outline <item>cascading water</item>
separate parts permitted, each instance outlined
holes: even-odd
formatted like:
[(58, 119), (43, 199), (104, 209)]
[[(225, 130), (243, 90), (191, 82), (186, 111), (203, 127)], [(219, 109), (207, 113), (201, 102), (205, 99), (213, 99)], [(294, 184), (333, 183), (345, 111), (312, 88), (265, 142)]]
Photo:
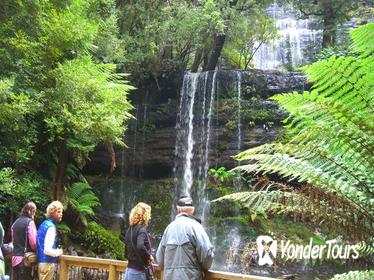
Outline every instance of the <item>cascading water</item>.
[(229, 248), (229, 249), (226, 255), (225, 270), (230, 271), (234, 270), (235, 269), (238, 262), (239, 254), (240, 254), (239, 249), (241, 240), (239, 232), (237, 227), (231, 229), (227, 237), (226, 242)]
[[(206, 137), (205, 146), (205, 150), (203, 159), (200, 164), (204, 166), (203, 172), (200, 176), (200, 188), (202, 193), (204, 193), (201, 200), (200, 205), (202, 205), (202, 220), (205, 224), (207, 220), (207, 216), (209, 209), (210, 202), (206, 194), (206, 184), (209, 166), (209, 153), (211, 134), (211, 123), (213, 103), (215, 94), (216, 86), (216, 78), (217, 72), (215, 71), (213, 75), (212, 82), (210, 98), (209, 105), (208, 113), (206, 117), (206, 121), (204, 117), (204, 122), (206, 122), (206, 128), (204, 129)], [(207, 86), (207, 80), (205, 80), (205, 89)]]
[[(188, 194), (196, 198), (196, 214), (200, 216), (204, 223), (209, 207), (209, 201), (205, 193), (206, 187), (207, 175), (209, 167), (209, 153), (211, 134), (211, 124), (213, 107), (216, 88), (216, 72), (205, 72), (203, 73), (186, 73), (184, 77), (180, 100), (180, 111), (176, 126), (177, 133), (175, 153), (176, 159), (174, 171), (177, 185), (179, 189), (177, 194)], [(192, 189), (193, 184), (196, 184), (197, 190)], [(198, 190), (199, 194), (195, 195)]]
[[(155, 237), (155, 246), (167, 224), (164, 210), (175, 204), (171, 202), (170, 192), (176, 200), (183, 193), (189, 193), (195, 201), (196, 211), (195, 215), (201, 219), (215, 247), (216, 254), (212, 269), (240, 272), (244, 245), (250, 242), (254, 236), (246, 221), (246, 214), (228, 203), (223, 205), (214, 203), (210, 205), (210, 200), (230, 191), (239, 191), (239, 185), (229, 186), (214, 185), (214, 179), (208, 181), (208, 171), (210, 167), (225, 166), (228, 170), (237, 164), (230, 157), (238, 152), (271, 137), (258, 123), (254, 128), (247, 125), (252, 112), (264, 112), (261, 104), (250, 106), (251, 94), (258, 94), (259, 98), (278, 92), (286, 92), (300, 87), (304, 79), (293, 73), (288, 74), (284, 73), (258, 70), (238, 71), (219, 70), (200, 73), (186, 73), (183, 79), (183, 85), (180, 91), (179, 104), (175, 100), (170, 112), (179, 111), (175, 127), (173, 123), (174, 117), (170, 114), (173, 119), (166, 127), (159, 127), (163, 132), (163, 141), (167, 138), (169, 146), (174, 145), (174, 177), (176, 189), (172, 189), (173, 184), (169, 177), (165, 180), (154, 179), (147, 181), (147, 177), (131, 177), (133, 166), (137, 168), (149, 162), (147, 156), (155, 151), (159, 155), (163, 153), (161, 158), (156, 158), (157, 164), (164, 160), (166, 154), (170, 155), (171, 147), (165, 151), (165, 142), (155, 142), (161, 138), (152, 138), (156, 133), (144, 134), (146, 126), (154, 117), (164, 113), (165, 106), (146, 105), (149, 101), (138, 102), (136, 114), (139, 118), (131, 123), (132, 141), (127, 141), (131, 155), (121, 152), (121, 177), (109, 177), (94, 183), (102, 202), (108, 227), (114, 228), (117, 232), (126, 224), (129, 211), (137, 202), (142, 201), (150, 204), (156, 213), (150, 226), (150, 231)], [(176, 132), (176, 143), (173, 138), (171, 133)], [(267, 108), (268, 112), (279, 114)], [(159, 205), (157, 201), (161, 201), (166, 204)], [(175, 212), (170, 218), (174, 219)], [(157, 147), (154, 143), (160, 143)], [(150, 148), (153, 144), (155, 149)], [(144, 156), (145, 160), (139, 158)]]
[[(193, 181), (193, 174), (192, 165), (194, 141), (193, 136), (193, 132), (194, 128), (193, 124), (194, 114), (193, 110), (195, 101), (195, 95), (199, 74), (195, 73), (189, 73), (184, 76), (180, 102), (179, 119), (176, 126), (177, 134), (177, 143), (175, 153), (177, 159), (177, 164), (175, 168), (178, 175), (176, 177), (178, 182), (178, 186), (181, 186), (180, 193), (190, 194)], [(180, 181), (180, 177), (178, 176), (183, 170), (181, 183)], [(182, 166), (178, 164), (183, 163)]]
[[(208, 72), (205, 72), (204, 75), (204, 89), (202, 107), (202, 116), (205, 116), (205, 114), (206, 108), (205, 110), (206, 104), (206, 87), (208, 76)], [(203, 169), (204, 165), (204, 157), (201, 157), (198, 164), (198, 177), (201, 177), (204, 171)], [(205, 127), (205, 119), (203, 118), (201, 118), (199, 123), (199, 127)], [(201, 134), (201, 138), (204, 139), (206, 138), (206, 130), (204, 129), (202, 129)], [(200, 145), (200, 146), (199, 152), (202, 156), (204, 152), (203, 149), (203, 145)], [(199, 183), (199, 188), (200, 186), (200, 181)]]
[(146, 91), (145, 97), (145, 101), (143, 105), (143, 123), (142, 132), (141, 151), (141, 157), (140, 164), (139, 177), (142, 178), (144, 172), (143, 168), (145, 149), (145, 143), (147, 119), (148, 107), (147, 103), (148, 101), (148, 91)]
[(311, 62), (311, 58), (315, 56), (321, 48), (321, 43), (322, 31), (316, 28), (316, 22), (309, 18), (301, 19), (299, 14), (289, 6), (280, 6), (275, 2), (267, 10), (268, 14), (272, 15), (277, 29), (278, 29), (279, 38), (263, 45), (258, 49), (253, 58), (255, 67), (261, 69), (294, 68)]
[[(183, 193), (191, 195), (195, 202), (195, 215), (201, 219), (203, 224), (209, 232), (212, 242), (217, 249), (217, 254), (213, 266), (220, 269), (237, 271), (240, 245), (242, 238), (238, 227), (223, 229), (229, 236), (222, 242), (222, 234), (217, 235), (217, 227), (208, 224), (210, 209), (210, 200), (207, 188), (208, 171), (210, 167), (209, 155), (213, 156), (218, 150), (217, 146), (210, 145), (213, 137), (217, 132), (218, 119), (213, 119), (219, 112), (218, 97), (219, 85), (225, 86), (224, 91), (232, 96), (233, 102), (234, 118), (236, 118), (237, 126), (232, 137), (236, 139), (233, 149), (233, 154), (242, 150), (242, 124), (241, 109), (242, 87), (242, 71), (220, 73), (219, 79), (217, 70), (213, 72), (193, 73), (185, 73), (180, 98), (180, 109), (176, 127), (177, 132), (175, 152), (176, 157), (174, 170), (177, 189), (175, 200)], [(240, 216), (240, 208), (234, 208), (231, 213), (235, 216)], [(239, 192), (239, 184), (235, 184), (235, 190)], [(227, 265), (225, 263), (229, 258), (232, 263)], [(230, 259), (230, 251), (235, 259)], [(176, 212), (172, 212), (172, 220)], [(217, 137), (216, 142), (220, 144)]]
[[(138, 131), (138, 123), (140, 108), (141, 107), (140, 105), (136, 105), (135, 108), (135, 119), (134, 121), (132, 130), (134, 131), (134, 138), (133, 142), (132, 151), (133, 155), (136, 155), (137, 149), (138, 149), (137, 145)], [(135, 163), (135, 156), (132, 158), (132, 162), (130, 166), (128, 167), (130, 171), (130, 174), (134, 176), (136, 172)], [(122, 176), (125, 176), (125, 172), (124, 168), (125, 164), (124, 150), (123, 150), (121, 159), (124, 161), (121, 164), (123, 170), (121, 170)]]
[(237, 98), (237, 104), (238, 108), (237, 113), (237, 140), (237, 149), (239, 153), (241, 150), (242, 133), (241, 130), (241, 96), (242, 92), (241, 87), (242, 80), (241, 73), (240, 71), (236, 71), (237, 81), (237, 93), (238, 91)]

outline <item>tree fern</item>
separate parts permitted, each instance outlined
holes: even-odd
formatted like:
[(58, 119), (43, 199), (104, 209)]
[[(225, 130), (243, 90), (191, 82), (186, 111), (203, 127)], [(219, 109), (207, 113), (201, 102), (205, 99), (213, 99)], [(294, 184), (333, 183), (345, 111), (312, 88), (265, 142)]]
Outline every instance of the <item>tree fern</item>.
[[(289, 116), (284, 122), (286, 130), (281, 140), (272, 144), (266, 144), (243, 152), (235, 157), (240, 161), (249, 161), (236, 168), (248, 172), (265, 174), (270, 173), (276, 173), (288, 179), (310, 184), (316, 186), (340, 199), (349, 203), (354, 213), (364, 218), (366, 225), (374, 230), (374, 117), (374, 23), (370, 23), (351, 32), (352, 38), (352, 56), (338, 57), (333, 56), (326, 60), (317, 62), (304, 68), (309, 80), (313, 83), (312, 91), (300, 93), (294, 92), (271, 97), (289, 112)], [(257, 196), (269, 196), (269, 194), (257, 194)]]
[(81, 221), (82, 221), (84, 225), (87, 225), (87, 220), (86, 215), (94, 215), (93, 207), (99, 206), (100, 204), (98, 197), (95, 194), (90, 186), (86, 183), (79, 182), (75, 183), (66, 190), (66, 195), (68, 199), (69, 205), (78, 216)]
[[(323, 226), (333, 232), (339, 229), (339, 234), (344, 233), (350, 240), (354, 241), (354, 238), (369, 238), (374, 234), (374, 230), (368, 226), (365, 220), (365, 215), (357, 213), (353, 216), (352, 213), (357, 212), (350, 202), (337, 197), (333, 194), (326, 192), (321, 188), (306, 185), (295, 189), (289, 186), (270, 181), (265, 181), (265, 185), (261, 191), (252, 191), (235, 193), (224, 196), (212, 201), (217, 202), (233, 201), (239, 203), (241, 207), (248, 209), (253, 221), (257, 216), (263, 216), (267, 218), (274, 216), (280, 216), (291, 217), (296, 221), (301, 221), (309, 223), (318, 227)], [(367, 248), (366, 243), (363, 243), (363, 248)]]

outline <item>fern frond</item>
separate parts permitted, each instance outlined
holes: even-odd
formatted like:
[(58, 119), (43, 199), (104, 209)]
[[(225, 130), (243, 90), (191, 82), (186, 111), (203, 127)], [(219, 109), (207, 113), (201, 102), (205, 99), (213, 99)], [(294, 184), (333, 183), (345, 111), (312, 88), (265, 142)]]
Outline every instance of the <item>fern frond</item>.
[(90, 207), (86, 205), (77, 205), (79, 206), (75, 209), (81, 214), (95, 215), (94, 214), (94, 212), (91, 207)]
[(366, 217), (374, 229), (374, 118), (374, 53), (373, 48), (374, 24), (370, 24), (352, 31), (353, 50), (358, 56), (337, 57), (333, 56), (326, 60), (320, 61), (304, 68), (309, 80), (315, 83), (311, 92), (281, 94), (271, 97), (289, 112), (289, 117), (284, 121), (286, 130), (286, 138), (274, 144), (267, 144), (242, 152), (235, 159), (249, 162), (235, 169), (258, 174), (276, 173), (291, 181), (296, 180), (303, 183), (308, 183), (321, 188), (326, 192), (340, 199), (347, 200), (353, 208), (355, 213)]
[(370, 243), (370, 241), (368, 242), (363, 241), (358, 243), (357, 246), (357, 248), (360, 254), (360, 256), (374, 256), (374, 239), (372, 239)]
[[(308, 183), (324, 187), (326, 191), (335, 192), (339, 195), (352, 199), (359, 199), (361, 204), (369, 208), (372, 202), (370, 190), (374, 190), (372, 184), (369, 186), (361, 186), (361, 181), (350, 173), (336, 160), (328, 157), (318, 146), (295, 144), (288, 143), (286, 144), (276, 143), (263, 145), (243, 152), (238, 155), (235, 159), (242, 160), (247, 160), (251, 163), (236, 167), (235, 170), (242, 170), (246, 172), (259, 174), (276, 173), (284, 177), (290, 181), (296, 180), (300, 182)], [(374, 214), (372, 210), (367, 211)]]
[(374, 270), (366, 270), (364, 271), (349, 271), (351, 272), (336, 275), (332, 278), (329, 280), (372, 280), (374, 277)]
[(211, 202), (221, 202), (226, 200), (235, 202), (239, 203), (243, 207), (250, 208), (254, 213), (264, 215), (270, 212), (276, 212), (280, 211), (281, 205), (279, 201), (285, 196), (285, 193), (281, 191), (259, 191), (255, 192), (245, 192), (235, 193), (221, 197)]
[(374, 23), (369, 23), (359, 28), (355, 29), (351, 31), (351, 35), (353, 43), (352, 45), (353, 49), (362, 54), (363, 57), (371, 56), (374, 52)]
[[(326, 227), (332, 230), (336, 230), (338, 224), (342, 233), (345, 232), (347, 236), (355, 236), (355, 238), (366, 238), (372, 235), (373, 231), (362, 215), (346, 215), (347, 211), (349, 212), (353, 209), (349, 201), (343, 199), (339, 199), (320, 188), (309, 186), (303, 186), (298, 191), (290, 187), (278, 186), (278, 189), (273, 190), (255, 191), (236, 193), (224, 196), (212, 201), (224, 203), (226, 201), (230, 201), (238, 203), (241, 207), (249, 209), (252, 220), (258, 216), (268, 217), (268, 215), (277, 216), (291, 216), (300, 219), (305, 222), (310, 222), (319, 227), (322, 223)], [(268, 181), (268, 186), (273, 185), (272, 181)]]
[(368, 61), (364, 60), (357, 60), (357, 58), (351, 57), (337, 57), (333, 56), (326, 60), (316, 62), (309, 66), (305, 67), (305, 71), (311, 81), (315, 83), (312, 91), (323, 97), (330, 98), (332, 101), (350, 105), (353, 108), (366, 111), (372, 114), (374, 113), (373, 87), (374, 83), (373, 77), (374, 77), (373, 71), (368, 71), (367, 66)]
[(100, 206), (100, 202), (98, 198), (92, 190), (91, 186), (86, 183), (78, 182), (75, 183), (66, 190), (66, 195), (68, 199), (69, 203), (71, 207), (78, 215), (83, 224), (87, 224), (87, 220), (85, 215), (94, 215), (93, 207)]

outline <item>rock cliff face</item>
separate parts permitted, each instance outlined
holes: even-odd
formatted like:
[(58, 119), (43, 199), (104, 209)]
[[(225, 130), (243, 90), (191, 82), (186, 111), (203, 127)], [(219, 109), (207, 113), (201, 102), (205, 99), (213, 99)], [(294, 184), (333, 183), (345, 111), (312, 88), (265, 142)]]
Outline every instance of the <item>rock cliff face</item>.
[[(172, 177), (175, 158), (176, 132), (175, 126), (178, 115), (181, 89), (183, 77), (177, 74), (165, 74), (156, 81), (150, 80), (139, 86), (136, 91), (132, 93), (131, 98), (135, 108), (132, 113), (137, 118), (129, 123), (125, 139), (128, 148), (115, 147), (117, 166), (113, 175), (152, 179), (168, 177)], [(267, 100), (270, 96), (279, 93), (307, 90), (306, 78), (301, 73), (255, 70), (240, 71), (241, 80), (240, 84), (241, 92), (240, 112), (241, 134), (241, 150), (256, 146), (271, 141), (279, 135), (281, 127), (280, 121), (287, 115), (274, 102)], [(238, 123), (238, 71), (220, 70), (216, 73), (217, 89), (212, 116), (212, 126), (209, 156), (210, 167), (223, 166), (229, 168), (237, 165), (231, 157), (239, 152), (237, 143), (238, 139), (237, 131)], [(109, 173), (110, 156), (104, 147), (99, 147), (91, 156), (91, 160), (85, 168), (85, 173), (91, 175), (103, 175)]]

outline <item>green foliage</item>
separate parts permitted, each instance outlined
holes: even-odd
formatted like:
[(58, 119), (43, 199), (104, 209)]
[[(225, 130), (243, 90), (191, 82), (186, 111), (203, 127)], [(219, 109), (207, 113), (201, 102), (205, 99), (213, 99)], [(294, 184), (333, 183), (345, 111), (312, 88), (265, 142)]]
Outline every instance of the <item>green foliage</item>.
[(228, 64), (234, 67), (234, 68), (247, 70), (256, 51), (264, 44), (277, 37), (277, 31), (274, 24), (271, 19), (268, 18), (261, 12), (254, 9), (252, 17), (237, 17), (231, 27), (228, 33), (228, 40), (223, 51), (223, 57), (228, 59)]
[(349, 55), (348, 51), (347, 49), (336, 46), (333, 47), (325, 48), (321, 50), (321, 52), (317, 55), (317, 59), (320, 60), (324, 60), (329, 58), (333, 56), (340, 57)]
[(75, 234), (74, 240), (78, 241), (82, 247), (83, 247), (98, 255), (104, 255), (114, 259), (124, 260), (124, 243), (116, 236), (112, 233), (95, 222), (90, 222), (88, 225), (88, 230), (82, 233)]
[(18, 166), (30, 160), (33, 152), (33, 145), (37, 142), (35, 125), (30, 125), (29, 120), (37, 110), (39, 105), (36, 101), (34, 104), (25, 92), (16, 93), (12, 91), (12, 88), (14, 81), (9, 79), (0, 80), (0, 146), (1, 164), (8, 162), (14, 162), (16, 166)]
[(91, 47), (91, 51), (93, 52), (94, 56), (99, 62), (106, 63), (123, 63), (125, 59), (123, 50), (124, 42), (120, 37), (119, 30), (118, 22), (119, 20), (118, 15), (118, 11), (115, 6), (115, 1), (96, 1), (96, 12), (102, 16), (99, 20), (98, 32)]
[(353, 42), (352, 51), (356, 56), (337, 57), (333, 56), (326, 60), (317, 62), (304, 68), (308, 77), (314, 84), (311, 92), (282, 94), (271, 97), (291, 114), (285, 121), (286, 132), (282, 140), (272, 144), (266, 144), (240, 153), (236, 158), (241, 161), (245, 160), (250, 162), (237, 168), (242, 171), (260, 173), (276, 173), (292, 181), (307, 183), (318, 186), (328, 195), (330, 200), (336, 197), (344, 202), (348, 202), (357, 216), (363, 219), (369, 234), (373, 231), (374, 214), (372, 206), (374, 202), (374, 167), (373, 163), (374, 140), (373, 136), (374, 126), (373, 118), (374, 96), (373, 86), (374, 78), (374, 50), (373, 46), (374, 30), (374, 24), (369, 24), (352, 31), (352, 38)]
[(75, 183), (66, 190), (66, 195), (68, 199), (68, 202), (73, 211), (77, 214), (79, 218), (83, 223), (86, 227), (88, 225), (87, 220), (87, 215), (94, 215), (93, 207), (100, 206), (100, 203), (98, 198), (92, 190), (92, 188), (86, 183), (77, 182), (79, 183)]
[[(284, 111), (279, 108), (274, 102), (265, 101), (261, 99), (252, 98), (249, 100), (241, 100), (241, 117), (242, 125), (248, 124), (246, 125), (250, 127), (255, 125), (264, 124), (270, 126), (275, 123), (279, 123), (282, 118), (286, 115)], [(233, 115), (236, 114), (237, 107), (231, 105), (237, 103), (237, 100), (232, 98), (227, 98), (220, 100), (219, 107), (219, 114), (222, 119), (226, 121), (223, 125), (224, 125), (228, 132), (236, 132), (238, 123), (237, 122), (237, 118), (232, 118)], [(265, 107), (264, 102), (267, 102)]]
[[(0, 169), (0, 216), (5, 216), (10, 215), (17, 216), (19, 212), (27, 202), (32, 201), (40, 207), (47, 205), (49, 198), (49, 194), (46, 188), (46, 181), (36, 174), (31, 172), (26, 174), (17, 174), (14, 169), (8, 168)], [(38, 214), (42, 214), (39, 211)]]
[(225, 167), (218, 167), (220, 168), (216, 169), (213, 168), (208, 171), (208, 174), (218, 181), (223, 182), (230, 179), (234, 179), (238, 178), (238, 175), (240, 178), (240, 174), (234, 172), (226, 171)]
[[(300, 187), (296, 190), (290, 186), (271, 181), (268, 181), (258, 190), (229, 194), (212, 201), (215, 202), (223, 202), (218, 204), (226, 203), (229, 201), (237, 203), (243, 208), (248, 209), (248, 213), (252, 221), (259, 219), (267, 219), (271, 220), (276, 217), (291, 218), (295, 222), (297, 221), (306, 223), (310, 226), (324, 229), (324, 231), (337, 235), (345, 235), (348, 240), (355, 241), (367, 238), (373, 233), (373, 230), (367, 222), (364, 215), (356, 213), (355, 215), (347, 215), (347, 213), (357, 212), (350, 202), (337, 197), (333, 194), (327, 193), (322, 189), (317, 187), (307, 186)], [(365, 242), (362, 244), (363, 252), (368, 247)]]
[(105, 64), (95, 64), (89, 56), (85, 56), (77, 59), (67, 61), (59, 66), (53, 73), (56, 81), (56, 86), (52, 89), (45, 92), (42, 96), (44, 106), (45, 116), (44, 120), (48, 131), (50, 141), (65, 139), (69, 147), (76, 150), (86, 152), (93, 150), (96, 144), (100, 142), (112, 142), (123, 146), (122, 138), (126, 127), (122, 124), (131, 116), (127, 113), (132, 107), (126, 99), (125, 95), (132, 87), (128, 85), (121, 79), (123, 75), (113, 73), (115, 69), (115, 65)]
[[(188, 67), (197, 67), (203, 63), (207, 63), (210, 55), (215, 51), (216, 36), (227, 35), (238, 40), (231, 44), (230, 51), (240, 52), (243, 57), (249, 57), (248, 49), (252, 50), (251, 42), (244, 46), (244, 41), (236, 42), (239, 40), (237, 34), (243, 32), (252, 40), (259, 39), (267, 37), (271, 28), (268, 20), (261, 9), (271, 1), (215, 1), (211, 0), (197, 1), (153, 1), (141, 0), (134, 2), (121, 1), (118, 6), (120, 31), (124, 45), (126, 70), (134, 74), (139, 78), (146, 78), (150, 75), (156, 77), (164, 71), (184, 70)], [(242, 28), (236, 33), (237, 28)]]
[(232, 192), (233, 188), (238, 189), (247, 188), (247, 186), (252, 184), (253, 178), (249, 176), (245, 177), (241, 173), (229, 171), (226, 171), (225, 167), (220, 167), (217, 169), (209, 169), (208, 173), (209, 177), (209, 181), (207, 186), (209, 190), (213, 191), (212, 193), (212, 197), (223, 196), (221, 195), (226, 195)]
[(4, 0), (1, 5), (0, 28), (0, 63), (2, 67), (0, 73), (0, 152), (1, 164), (5, 166), (16, 166), (18, 174), (30, 169), (40, 173), (48, 180), (55, 180), (55, 193), (60, 200), (64, 187), (71, 181), (77, 181), (81, 169), (85, 164), (88, 154), (99, 143), (113, 143), (123, 146), (123, 138), (126, 128), (125, 122), (131, 117), (129, 112), (132, 107), (127, 99), (127, 93), (134, 88), (127, 84), (126, 75), (116, 73), (117, 66), (110, 62), (122, 60), (119, 50), (120, 41), (116, 24), (117, 16), (114, 1), (89, 0), (49, 1), (28, 1)]
[(3, 43), (0, 55), (0, 61), (3, 66), (5, 64), (4, 72), (8, 75), (14, 73), (16, 74), (16, 87), (27, 89), (32, 88), (40, 90), (48, 86), (53, 85), (53, 80), (50, 76), (50, 71), (63, 61), (67, 59), (75, 58), (83, 52), (86, 52), (91, 45), (97, 33), (99, 20), (90, 13), (90, 5), (96, 0), (88, 1), (75, 0), (69, 1), (65, 1), (59, 4), (55, 2), (47, 1), (33, 1), (23, 4), (21, 2), (13, 0), (6, 0), (6, 4), (3, 11), (5, 16), (0, 27), (0, 38)]
[(134, 3), (122, 3), (119, 5), (120, 31), (124, 42), (125, 56), (125, 64), (129, 70), (139, 78), (146, 77), (151, 74), (156, 77), (161, 72), (167, 70), (184, 69), (188, 62), (195, 48), (204, 45), (208, 36), (218, 30), (222, 30), (223, 23), (221, 14), (213, 1), (207, 1), (197, 4), (187, 1), (170, 2), (141, 0)]
[[(359, 10), (361, 5), (366, 1), (360, 1), (348, 0), (344, 1), (336, 0), (328, 0), (330, 1), (320, 0), (311, 1), (303, 0), (292, 0), (288, 2), (293, 3), (296, 7), (303, 15), (310, 16), (315, 16), (320, 18), (322, 24), (323, 36), (322, 47), (333, 47), (337, 42), (337, 37), (338, 29), (342, 27), (354, 14), (354, 12)], [(371, 5), (365, 4), (369, 7)]]
[(358, 280), (356, 279), (365, 280), (370, 280), (374, 278), (374, 270), (367, 270), (365, 271), (351, 271), (347, 273), (341, 274), (336, 275), (332, 278), (329, 280)]
[(357, 244), (357, 249), (360, 254), (360, 256), (374, 256), (374, 239), (372, 239), (368, 242), (362, 241)]
[(279, 191), (267, 192), (269, 191), (257, 191), (253, 192), (243, 192), (230, 194), (219, 198), (212, 202), (217, 202), (227, 200), (234, 201), (239, 203), (243, 206), (248, 207), (251, 211), (250, 215), (253, 222), (258, 215), (262, 215), (266, 217), (269, 212), (276, 214), (280, 214), (281, 208), (281, 202), (280, 204), (281, 199), (285, 197), (286, 193)]
[[(0, 3), (0, 139), (0, 167), (10, 166), (15, 169), (4, 168), (0, 170), (0, 214), (15, 215), (27, 201), (32, 200), (40, 207), (44, 207), (51, 196), (65, 200), (62, 193), (67, 189), (67, 208), (64, 214), (65, 225), (62, 229), (65, 238), (76, 230), (83, 230), (88, 223), (88, 215), (94, 215), (93, 207), (100, 205), (98, 199), (87, 184), (71, 182), (85, 181), (80, 174), (90, 152), (100, 143), (114, 143), (124, 147), (123, 136), (126, 130), (125, 122), (132, 116), (128, 113), (132, 107), (127, 98), (127, 93), (134, 88), (127, 83), (127, 74), (116, 73), (117, 67), (113, 62), (123, 62), (123, 51), (119, 50), (123, 41), (118, 37), (117, 14), (114, 0), (91, 0), (31, 1), (5, 0)], [(115, 258), (115, 250), (121, 254), (119, 242), (102, 228), (90, 226), (104, 237), (96, 242), (102, 244), (101, 250), (108, 246)], [(45, 186), (54, 187), (54, 193)]]

